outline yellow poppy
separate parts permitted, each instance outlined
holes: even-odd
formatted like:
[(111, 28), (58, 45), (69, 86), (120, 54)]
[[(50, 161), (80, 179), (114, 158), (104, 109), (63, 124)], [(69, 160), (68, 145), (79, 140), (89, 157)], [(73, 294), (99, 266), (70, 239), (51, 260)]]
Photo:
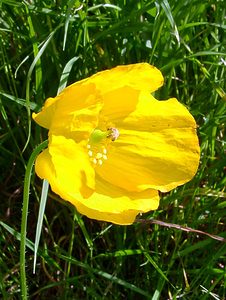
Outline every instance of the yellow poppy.
[(38, 157), (35, 164), (36, 173), (40, 178), (48, 180), (53, 191), (62, 198), (72, 203), (80, 213), (94, 219), (107, 221), (118, 224), (125, 225), (133, 223), (137, 214), (157, 209), (159, 204), (159, 198), (158, 191), (166, 192), (189, 181), (195, 175), (198, 166), (200, 153), (195, 120), (185, 107), (174, 98), (164, 101), (158, 101), (150, 94), (163, 85), (163, 76), (158, 69), (146, 63), (139, 63), (131, 65), (119, 66), (110, 70), (100, 72), (88, 78), (75, 83), (67, 87), (57, 97), (47, 99), (41, 112), (33, 115), (34, 120), (40, 125), (49, 130), (49, 145)]

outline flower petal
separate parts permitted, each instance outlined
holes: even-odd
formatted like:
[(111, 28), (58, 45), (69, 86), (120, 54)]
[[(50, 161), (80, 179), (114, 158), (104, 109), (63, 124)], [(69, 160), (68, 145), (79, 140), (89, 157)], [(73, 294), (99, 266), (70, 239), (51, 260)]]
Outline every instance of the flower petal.
[(134, 89), (141, 90), (145, 90), (151, 92), (153, 92), (163, 85), (164, 80), (162, 75), (160, 71), (155, 67), (147, 63), (136, 63), (138, 64), (124, 65), (118, 66), (109, 70), (102, 71), (86, 79), (74, 84), (87, 83), (94, 83), (99, 90), (100, 90), (102, 94), (106, 93), (112, 90), (127, 86), (128, 86)]
[(96, 190), (89, 198), (81, 200), (79, 204), (74, 203), (72, 198), (70, 202), (76, 206), (79, 212), (85, 215), (90, 218), (98, 220), (106, 221), (122, 225), (128, 225), (133, 223), (136, 216), (140, 213), (148, 212), (148, 211), (157, 209), (159, 205), (159, 198), (158, 191), (149, 189), (142, 192), (134, 192), (130, 193), (127, 191), (112, 185), (97, 177), (96, 182)]
[(55, 98), (49, 98), (45, 101), (44, 105), (39, 113), (34, 113), (33, 112), (32, 117), (36, 123), (37, 123), (41, 126), (48, 129), (50, 126), (52, 121), (52, 117), (54, 116), (55, 109), (56, 107), (57, 97)]
[(109, 182), (130, 191), (141, 191), (149, 188), (158, 189), (163, 192), (168, 191), (190, 180), (196, 173), (199, 162), (199, 148), (198, 139), (196, 133), (196, 122), (186, 108), (175, 99), (170, 99), (166, 101), (158, 101), (148, 94), (142, 93), (138, 104), (136, 110), (116, 124), (116, 126), (120, 133), (118, 140), (111, 144), (111, 149), (108, 149), (108, 158), (103, 165), (96, 168), (96, 172), (103, 178)]
[[(40, 125), (44, 127), (49, 129), (53, 127), (60, 130), (64, 129), (69, 131), (74, 128), (78, 130), (82, 128), (85, 132), (87, 124), (96, 123), (96, 119), (99, 111), (102, 105), (102, 100), (99, 92), (96, 88), (95, 84), (91, 83), (87, 83), (86, 85), (73, 84), (63, 90), (59, 95), (54, 98), (48, 98), (46, 101), (44, 106), (40, 112), (36, 114), (34, 112), (32, 115), (33, 119)], [(96, 118), (93, 118), (95, 113)]]
[(157, 209), (159, 204), (159, 198), (158, 191), (154, 190), (147, 190), (139, 193), (129, 193), (129, 192), (116, 187), (104, 181), (100, 178), (97, 178), (96, 183), (96, 189), (94, 193), (90, 193), (85, 198), (79, 190), (76, 190), (77, 185), (74, 185), (73, 190), (70, 187), (67, 191), (64, 181), (56, 175), (55, 166), (52, 161), (52, 158), (47, 148), (37, 157), (35, 168), (38, 176), (49, 181), (52, 189), (55, 193), (61, 196), (61, 198), (68, 201), (76, 207), (79, 212), (90, 218), (114, 223), (122, 225), (128, 225), (133, 223), (137, 214)]
[[(44, 106), (40, 112), (32, 114), (33, 119), (41, 126), (50, 129), (56, 110), (59, 112), (59, 110), (63, 111), (65, 109), (65, 114), (68, 112), (74, 112), (102, 102), (101, 98), (104, 94), (121, 88), (128, 87), (132, 88), (134, 90), (144, 90), (152, 92), (158, 89), (163, 83), (163, 77), (160, 71), (147, 63), (138, 63), (138, 64), (118, 66), (110, 70), (106, 70), (98, 73), (86, 79), (77, 82), (67, 87), (56, 97), (47, 99)], [(55, 123), (56, 118), (54, 118)]]
[[(115, 122), (117, 122), (125, 118), (135, 110), (139, 100), (139, 97), (140, 91), (139, 91), (127, 86), (123, 87), (121, 87), (117, 89), (115, 89), (103, 95), (103, 106), (100, 112), (99, 119), (99, 123), (105, 124), (105, 128), (110, 126), (114, 126)], [(103, 127), (103, 125), (101, 126), (99, 127)]]
[(79, 193), (85, 197), (89, 196), (93, 191), (95, 187), (95, 174), (94, 170), (90, 164), (88, 157), (83, 147), (71, 139), (68, 139), (62, 136), (57, 136), (51, 135), (48, 149), (44, 150), (38, 157), (35, 164), (35, 169), (37, 174), (40, 178), (48, 180), (53, 190), (58, 194), (64, 199), (66, 195), (73, 195)]

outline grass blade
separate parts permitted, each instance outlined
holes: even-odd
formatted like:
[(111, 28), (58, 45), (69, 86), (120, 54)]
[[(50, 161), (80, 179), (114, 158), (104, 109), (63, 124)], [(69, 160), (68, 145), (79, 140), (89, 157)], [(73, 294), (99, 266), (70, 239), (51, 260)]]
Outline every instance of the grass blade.
[(38, 219), (36, 230), (35, 243), (34, 254), (33, 273), (34, 275), (35, 273), (36, 263), (37, 257), (37, 253), (40, 239), (42, 226), (43, 222), (44, 215), (47, 199), (49, 187), (49, 185), (48, 181), (44, 179), (43, 182), (41, 198), (39, 210)]
[(69, 60), (64, 69), (61, 76), (60, 81), (60, 82), (57, 93), (58, 94), (66, 87), (69, 74), (70, 74), (71, 68), (72, 68), (74, 63), (80, 58), (76, 56), (77, 57), (75, 57), (70, 60)]

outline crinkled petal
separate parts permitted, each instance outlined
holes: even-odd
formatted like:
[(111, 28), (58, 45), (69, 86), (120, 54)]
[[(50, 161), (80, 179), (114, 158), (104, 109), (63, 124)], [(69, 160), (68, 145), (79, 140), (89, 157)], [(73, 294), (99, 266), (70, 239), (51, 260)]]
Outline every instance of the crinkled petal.
[(52, 190), (59, 195), (65, 200), (68, 201), (76, 207), (79, 212), (90, 218), (114, 223), (122, 225), (128, 225), (133, 223), (137, 214), (157, 209), (159, 204), (159, 196), (157, 190), (147, 190), (142, 192), (132, 193), (116, 187), (104, 181), (100, 178), (97, 178), (95, 192), (84, 195), (78, 188), (80, 184), (76, 184), (68, 188), (64, 181), (57, 176), (54, 163), (48, 149), (46, 149), (37, 157), (35, 168), (39, 177), (47, 179), (50, 183)]
[(91, 194), (95, 188), (95, 174), (94, 170), (91, 165), (87, 155), (82, 145), (75, 143), (72, 139), (68, 139), (62, 136), (51, 135), (48, 149), (44, 150), (38, 157), (35, 164), (35, 169), (38, 176), (43, 179), (47, 179), (55, 192), (59, 194), (64, 200), (66, 195), (72, 195), (79, 193), (85, 197)]
[[(130, 193), (125, 190), (112, 185), (97, 177), (96, 183), (96, 187), (95, 191), (89, 198), (81, 200), (81, 201), (77, 207), (78, 211), (83, 214), (90, 218), (115, 223), (115, 224), (126, 225), (132, 224), (139, 213), (142, 213), (157, 209), (159, 205), (159, 198), (158, 191), (150, 189), (146, 190), (142, 192), (136, 192)], [(71, 203), (76, 206), (72, 199)]]
[(79, 110), (70, 110), (70, 103), (68, 103), (68, 107), (66, 107), (67, 103), (59, 102), (59, 104), (54, 115), (50, 131), (57, 135), (65, 136), (66, 138), (70, 138), (74, 140), (74, 141), (78, 143), (81, 141), (88, 142), (89, 137), (91, 132), (96, 128), (99, 122), (99, 113), (102, 107), (101, 103), (94, 104)]
[(97, 89), (101, 90), (102, 94), (106, 93), (114, 89), (117, 89), (123, 87), (128, 86), (134, 89), (141, 90), (145, 90), (151, 92), (153, 92), (163, 85), (164, 80), (162, 75), (160, 71), (155, 67), (147, 63), (136, 63), (138, 64), (124, 65), (118, 66), (109, 70), (102, 71), (86, 79), (74, 84), (78, 84), (82, 83), (87, 84), (87, 82), (96, 84)]
[(102, 127), (106, 129), (106, 127), (113, 126), (117, 122), (127, 117), (135, 110), (139, 100), (139, 97), (140, 91), (139, 91), (127, 86), (123, 86), (125, 87), (118, 88), (111, 91), (103, 95), (103, 106), (100, 112), (99, 119), (100, 127)]
[(129, 191), (141, 191), (150, 188), (157, 189), (163, 192), (168, 191), (190, 180), (195, 174), (197, 170), (200, 156), (198, 139), (196, 133), (196, 124), (194, 119), (185, 107), (175, 99), (170, 99), (166, 101), (158, 101), (148, 94), (143, 93), (137, 106), (136, 110), (127, 117), (118, 122), (116, 126), (120, 133), (119, 139), (109, 145), (108, 154), (108, 158), (102, 166), (97, 166), (96, 171), (101, 177), (115, 185), (123, 188)]
[[(100, 104), (103, 96), (106, 101), (108, 99), (104, 95), (118, 89), (128, 87), (131, 89), (139, 91), (143, 90), (152, 92), (158, 89), (163, 83), (163, 77), (160, 71), (147, 63), (138, 63), (138, 64), (118, 66), (110, 70), (106, 70), (98, 73), (86, 79), (77, 82), (64, 89), (59, 95), (54, 98), (50, 98), (46, 100), (45, 104), (40, 112), (32, 114), (33, 119), (40, 125), (49, 129), (54, 122), (59, 118), (54, 116), (61, 112), (65, 109), (64, 116), (67, 112), (78, 114), (78, 111)], [(53, 122), (53, 116), (55, 121)], [(121, 97), (123, 97), (122, 93)]]
[(35, 113), (32, 114), (32, 117), (36, 123), (45, 128), (49, 129), (53, 118), (56, 106), (57, 98), (57, 97), (55, 98), (48, 98), (45, 102), (44, 106), (43, 106), (41, 111), (38, 113), (37, 114)]
[(45, 104), (40, 112), (36, 114), (34, 112), (32, 115), (33, 119), (40, 125), (46, 128), (50, 129), (54, 128), (61, 131), (64, 130), (64, 132), (69, 131), (85, 131), (90, 130), (90, 125), (95, 126), (99, 110), (102, 106), (102, 99), (99, 92), (96, 88), (95, 84), (91, 83), (87, 83), (86, 85), (71, 85), (63, 90), (59, 95), (54, 98), (48, 98), (45, 103)]

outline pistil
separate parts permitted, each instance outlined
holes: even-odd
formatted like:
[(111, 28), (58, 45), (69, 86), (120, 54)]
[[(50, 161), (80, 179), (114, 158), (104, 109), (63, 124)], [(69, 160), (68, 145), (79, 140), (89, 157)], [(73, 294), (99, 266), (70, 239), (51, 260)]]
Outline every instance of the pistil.
[(107, 160), (107, 148), (106, 148), (110, 141), (114, 141), (118, 139), (119, 135), (120, 135), (118, 129), (113, 127), (109, 127), (106, 131), (102, 131), (101, 129), (97, 128), (92, 132), (89, 138), (87, 147), (88, 153), (88, 155), (90, 159), (94, 165), (102, 165), (104, 160)]

